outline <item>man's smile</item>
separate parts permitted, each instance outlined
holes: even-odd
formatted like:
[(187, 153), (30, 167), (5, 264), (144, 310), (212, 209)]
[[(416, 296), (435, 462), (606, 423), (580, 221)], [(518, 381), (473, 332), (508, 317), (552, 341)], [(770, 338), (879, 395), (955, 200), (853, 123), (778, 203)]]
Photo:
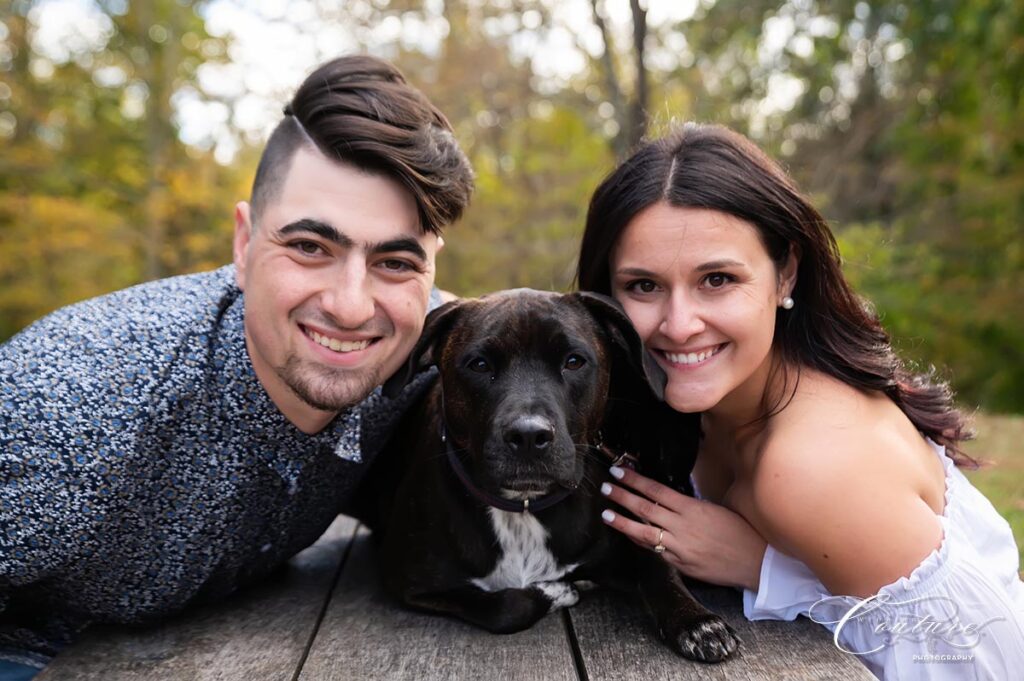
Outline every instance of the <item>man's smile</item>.
[(300, 327), (306, 336), (315, 343), (336, 353), (342, 354), (361, 351), (380, 340), (379, 336), (369, 338), (355, 339), (343, 339), (318, 332), (310, 328), (300, 324)]

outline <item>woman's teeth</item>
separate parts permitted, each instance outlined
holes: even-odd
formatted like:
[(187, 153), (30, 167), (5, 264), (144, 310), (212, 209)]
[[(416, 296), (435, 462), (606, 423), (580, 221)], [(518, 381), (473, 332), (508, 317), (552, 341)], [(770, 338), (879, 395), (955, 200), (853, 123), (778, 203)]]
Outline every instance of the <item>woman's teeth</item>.
[(676, 353), (664, 352), (666, 358), (673, 363), (686, 365), (699, 363), (716, 354), (725, 346), (723, 344), (707, 350), (697, 353)]

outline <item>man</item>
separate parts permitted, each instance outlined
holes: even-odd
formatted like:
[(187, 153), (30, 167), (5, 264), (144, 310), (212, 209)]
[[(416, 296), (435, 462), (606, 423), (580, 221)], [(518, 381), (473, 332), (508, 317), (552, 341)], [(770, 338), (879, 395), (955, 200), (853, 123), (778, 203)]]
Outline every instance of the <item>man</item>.
[(389, 64), (370, 57), (347, 57), (324, 64), (301, 85), (263, 152), (249, 202), (235, 209), (234, 265), (212, 272), (157, 281), (58, 310), (0, 346), (0, 659), (39, 668), (90, 621), (136, 622), (161, 617), (196, 601), (219, 597), (261, 577), (316, 540), (344, 506), (404, 402), (389, 402), (373, 391), (401, 364), (419, 336), (428, 306), (439, 303), (432, 281), (441, 228), (459, 218), (472, 190), (472, 172), (443, 115)]

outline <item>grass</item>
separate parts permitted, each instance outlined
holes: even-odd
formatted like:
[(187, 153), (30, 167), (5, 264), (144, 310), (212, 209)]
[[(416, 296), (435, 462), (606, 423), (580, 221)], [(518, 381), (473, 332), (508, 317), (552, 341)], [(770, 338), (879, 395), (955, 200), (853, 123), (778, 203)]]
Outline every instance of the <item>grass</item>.
[(1024, 416), (990, 415), (978, 413), (974, 421), (977, 438), (965, 444), (966, 453), (984, 464), (982, 468), (976, 471), (963, 470), (974, 486), (990, 500), (997, 510), (1009, 523), (1013, 531), (1021, 558), (1019, 568), (1024, 578), (1024, 502)]

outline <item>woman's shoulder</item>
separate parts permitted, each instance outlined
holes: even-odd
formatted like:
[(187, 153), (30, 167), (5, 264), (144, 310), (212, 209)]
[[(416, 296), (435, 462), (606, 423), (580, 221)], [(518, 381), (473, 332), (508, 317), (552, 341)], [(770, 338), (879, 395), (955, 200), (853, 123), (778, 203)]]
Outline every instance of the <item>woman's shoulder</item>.
[[(914, 426), (897, 405), (881, 392), (860, 390), (833, 377), (804, 368), (792, 397), (781, 411), (771, 418), (759, 450), (759, 465), (797, 465), (801, 467), (814, 463), (811, 471), (850, 473), (859, 470), (871, 471), (883, 467), (888, 469), (919, 457), (921, 451), (927, 451), (927, 445)], [(904, 455), (907, 451), (916, 452), (909, 457)]]
[(900, 410), (883, 395), (864, 393), (826, 377), (805, 374), (791, 403), (773, 419), (759, 452), (751, 481), (752, 522), (767, 540), (782, 551), (804, 561), (834, 593), (864, 594), (909, 572), (936, 544), (942, 534), (934, 510), (923, 502), (921, 493), (929, 463), (938, 467), (941, 476), (941, 464)]

